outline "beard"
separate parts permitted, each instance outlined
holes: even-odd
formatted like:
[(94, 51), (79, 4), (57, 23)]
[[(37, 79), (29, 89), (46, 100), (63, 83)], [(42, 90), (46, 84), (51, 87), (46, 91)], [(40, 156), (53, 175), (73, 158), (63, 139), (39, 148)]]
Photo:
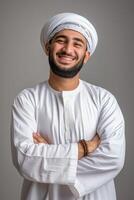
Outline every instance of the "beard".
[(51, 56), (50, 52), (48, 58), (51, 71), (55, 74), (61, 77), (66, 78), (72, 78), (78, 74), (81, 69), (83, 65), (85, 56), (83, 56), (79, 62), (77, 64), (70, 68), (69, 69), (60, 67), (58, 64), (57, 65), (52, 55)]

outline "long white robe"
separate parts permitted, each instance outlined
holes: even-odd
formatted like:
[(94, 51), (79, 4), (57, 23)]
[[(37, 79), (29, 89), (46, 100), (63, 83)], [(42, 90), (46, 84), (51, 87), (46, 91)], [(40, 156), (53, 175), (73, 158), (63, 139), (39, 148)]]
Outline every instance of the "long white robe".
[[(59, 92), (52, 89), (47, 80), (46, 81), (37, 85), (36, 87), (23, 90), (15, 99), (12, 109), (11, 134), (11, 139), (13, 163), (19, 172), (24, 178), (21, 199), (24, 200), (81, 200), (115, 200), (116, 198), (114, 183), (113, 179), (114, 179), (123, 167), (125, 154), (124, 120), (118, 104), (115, 98), (111, 93), (104, 89), (81, 80), (77, 88), (71, 91), (65, 91)], [(100, 146), (92, 153), (78, 161), (78, 147), (77, 143), (80, 139), (91, 140), (96, 133), (100, 134), (101, 142)], [(37, 131), (49, 140), (50, 144), (34, 144), (32, 134)]]

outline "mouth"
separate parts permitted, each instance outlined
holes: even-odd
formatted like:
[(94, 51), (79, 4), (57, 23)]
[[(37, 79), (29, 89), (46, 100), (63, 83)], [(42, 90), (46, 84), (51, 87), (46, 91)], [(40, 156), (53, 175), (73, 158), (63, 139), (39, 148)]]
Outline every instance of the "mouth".
[(63, 55), (59, 54), (57, 55), (58, 61), (58, 62), (65, 65), (66, 63), (66, 65), (69, 64), (73, 64), (73, 63), (76, 59), (76, 57), (71, 55)]

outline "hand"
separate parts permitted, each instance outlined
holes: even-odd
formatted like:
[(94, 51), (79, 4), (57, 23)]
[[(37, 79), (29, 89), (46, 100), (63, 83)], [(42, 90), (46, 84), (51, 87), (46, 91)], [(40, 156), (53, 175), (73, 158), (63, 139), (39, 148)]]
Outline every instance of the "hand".
[(35, 144), (43, 143), (48, 144), (48, 141), (43, 137), (41, 135), (38, 131), (37, 133), (33, 133), (33, 140)]
[(97, 133), (92, 140), (88, 141), (86, 141), (88, 148), (88, 152), (91, 153), (96, 150), (96, 149), (99, 145), (101, 141), (99, 136)]

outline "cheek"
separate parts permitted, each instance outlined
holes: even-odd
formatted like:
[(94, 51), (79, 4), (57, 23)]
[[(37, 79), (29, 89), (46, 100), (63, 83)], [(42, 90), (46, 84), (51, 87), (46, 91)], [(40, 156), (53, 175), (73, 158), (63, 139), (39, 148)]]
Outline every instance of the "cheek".
[(57, 59), (57, 52), (59, 52), (59, 49), (57, 47), (53, 46), (50, 48), (49, 54), (51, 57), (52, 58), (56, 61)]
[(79, 60), (84, 59), (85, 59), (85, 53), (82, 52), (84, 51), (80, 51), (80, 53), (79, 51), (77, 55), (79, 56)]
[(51, 46), (51, 48), (49, 50), (49, 54), (51, 57), (55, 57), (56, 52), (55, 47)]
[(86, 50), (83, 54), (83, 50), (80, 55), (82, 57), (80, 58), (84, 60), (84, 64), (88, 61), (89, 57), (89, 54)]
[(52, 47), (52, 51), (56, 53), (57, 52), (62, 50), (63, 46), (64, 45), (54, 44)]

